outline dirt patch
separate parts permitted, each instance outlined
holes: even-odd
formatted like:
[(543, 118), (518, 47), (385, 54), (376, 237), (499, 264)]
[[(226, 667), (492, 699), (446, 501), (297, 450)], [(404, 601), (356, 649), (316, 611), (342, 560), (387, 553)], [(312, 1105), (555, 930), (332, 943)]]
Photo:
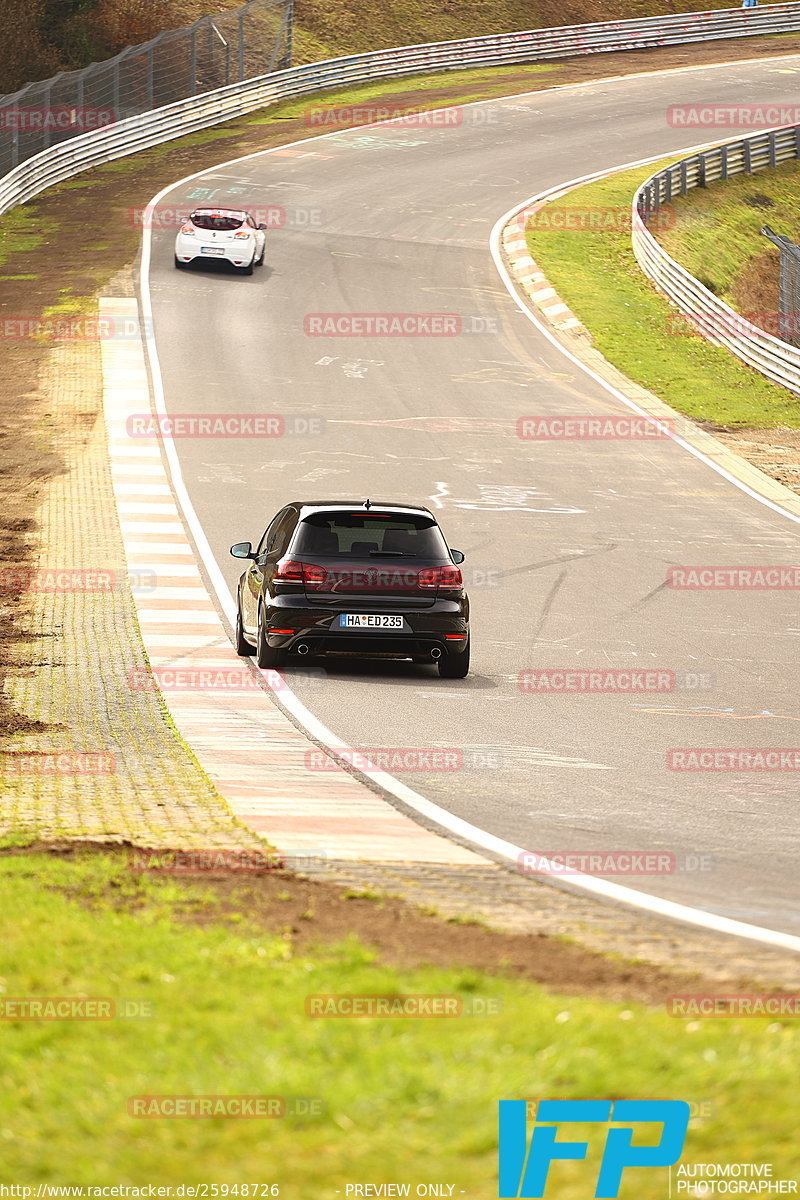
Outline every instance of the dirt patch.
[[(221, 127), (200, 144), (188, 138), (94, 170), (40, 196), (21, 210), (40, 221), (45, 234), (40, 244), (9, 250), (14, 213), (0, 220), (0, 254), (6, 253), (0, 267), (0, 318), (37, 320), (53, 311), (91, 312), (94, 295), (136, 257), (141, 234), (131, 213), (142, 209), (156, 191), (178, 178), (231, 158), (315, 135), (319, 131), (307, 125), (302, 115), (286, 119), (277, 108), (265, 123), (249, 124), (244, 120)], [(54, 423), (41, 381), (49, 345), (46, 338), (0, 336), (0, 565), (31, 565), (35, 558), (38, 530), (31, 516), (44, 483), (64, 469), (58, 445), (75, 432)], [(556, 63), (558, 70), (545, 77), (523, 67), (481, 84), (464, 85), (457, 76), (436, 90), (416, 90), (412, 80), (390, 93), (393, 106), (414, 108), (459, 101), (467, 87), (471, 98), (486, 98), (601, 78), (689, 65), (800, 53), (800, 35), (626, 53), (604, 54)], [(0, 587), (0, 687), (11, 670), (29, 670), (36, 655), (32, 640), (48, 632), (28, 628), (24, 585), (5, 576)], [(0, 694), (0, 735), (26, 729), (25, 723)], [(309, 97), (309, 107), (321, 105), (318, 97)]]
[[(176, 920), (207, 926), (236, 922), (285, 938), (296, 953), (331, 946), (352, 935), (374, 950), (381, 963), (404, 969), (420, 966), (463, 967), (535, 981), (551, 992), (596, 997), (611, 1001), (658, 1005), (674, 992), (718, 992), (718, 984), (700, 974), (667, 971), (653, 965), (620, 961), (543, 934), (516, 934), (490, 929), (477, 922), (447, 920), (391, 896), (367, 894), (280, 870), (254, 872), (244, 878), (239, 874), (222, 870), (194, 875), (152, 874), (187, 890), (186, 905), (176, 910)], [(113, 878), (103, 894), (80, 891), (78, 886), (63, 889), (67, 896), (90, 907), (98, 904), (133, 913), (148, 906), (146, 893), (137, 891), (135, 874), (131, 874), (132, 889)], [(2, 851), (0, 858), (47, 852), (73, 861), (96, 852), (123, 857), (133, 852), (131, 847), (110, 848), (106, 845), (59, 846), (36, 844), (22, 849)], [(190, 890), (199, 886), (208, 896), (199, 903)], [(736, 986), (752, 986), (752, 980), (741, 979)]]
[[(762, 253), (749, 260), (734, 282), (731, 291), (735, 307), (738, 312), (750, 315), (750, 319), (761, 328), (768, 324), (763, 314), (774, 314), (779, 288), (779, 254), (773, 249), (765, 249)], [(775, 332), (774, 328), (767, 328), (767, 332)]]
[(714, 430), (714, 434), (721, 442), (774, 479), (800, 494), (800, 430), (783, 427), (769, 429), (746, 428), (734, 430)]

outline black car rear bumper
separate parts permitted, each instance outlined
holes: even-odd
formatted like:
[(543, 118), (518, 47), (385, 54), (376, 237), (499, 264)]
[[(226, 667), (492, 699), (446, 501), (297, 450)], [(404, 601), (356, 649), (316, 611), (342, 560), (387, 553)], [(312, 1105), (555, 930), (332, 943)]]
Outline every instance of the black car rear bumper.
[[(305, 608), (272, 607), (266, 610), (266, 632), (269, 646), (291, 652), (316, 655), (336, 653), (370, 656), (427, 657), (433, 660), (446, 655), (462, 652), (466, 647), (469, 628), (465, 600), (438, 600), (430, 607), (415, 611), (403, 611), (404, 627), (403, 631), (341, 630), (336, 627), (341, 612), (377, 611), (373, 606), (350, 605), (331, 612)], [(292, 629), (291, 633), (271, 633), (272, 628), (283, 630)]]

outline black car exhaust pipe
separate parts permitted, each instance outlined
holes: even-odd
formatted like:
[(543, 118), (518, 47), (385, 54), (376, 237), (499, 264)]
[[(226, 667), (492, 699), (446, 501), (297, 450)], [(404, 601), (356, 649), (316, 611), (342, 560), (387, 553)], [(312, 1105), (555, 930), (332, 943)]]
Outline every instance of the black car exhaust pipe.
[(431, 656), (432, 660), (437, 661), (441, 658), (442, 654), (442, 650), (438, 647), (434, 647), (431, 651)]
[(309, 653), (309, 646), (305, 643), (300, 643), (297, 648), (298, 655), (305, 655)]

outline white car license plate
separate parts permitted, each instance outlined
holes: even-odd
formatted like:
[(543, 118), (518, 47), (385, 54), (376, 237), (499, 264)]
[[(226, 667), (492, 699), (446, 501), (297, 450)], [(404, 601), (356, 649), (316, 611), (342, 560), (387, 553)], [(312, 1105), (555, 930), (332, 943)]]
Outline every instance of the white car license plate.
[(403, 628), (403, 617), (399, 615), (355, 614), (341, 614), (339, 621), (340, 629), (362, 629), (395, 630)]
[(201, 253), (216, 256), (222, 256), (225, 252), (223, 247), (209, 247), (203, 246), (201, 249)]

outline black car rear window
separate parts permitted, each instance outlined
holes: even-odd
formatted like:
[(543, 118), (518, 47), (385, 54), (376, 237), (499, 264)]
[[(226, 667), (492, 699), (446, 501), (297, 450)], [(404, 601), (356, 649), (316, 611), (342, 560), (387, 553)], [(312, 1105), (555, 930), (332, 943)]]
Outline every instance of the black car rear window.
[(245, 216), (215, 215), (204, 213), (193, 213), (190, 220), (197, 228), (216, 231), (231, 231), (240, 227), (245, 221)]
[(352, 557), (351, 558), (396, 556), (436, 559), (448, 558), (449, 554), (440, 530), (432, 518), (421, 515), (384, 516), (341, 512), (324, 512), (311, 515), (299, 524), (291, 551), (308, 555)]

